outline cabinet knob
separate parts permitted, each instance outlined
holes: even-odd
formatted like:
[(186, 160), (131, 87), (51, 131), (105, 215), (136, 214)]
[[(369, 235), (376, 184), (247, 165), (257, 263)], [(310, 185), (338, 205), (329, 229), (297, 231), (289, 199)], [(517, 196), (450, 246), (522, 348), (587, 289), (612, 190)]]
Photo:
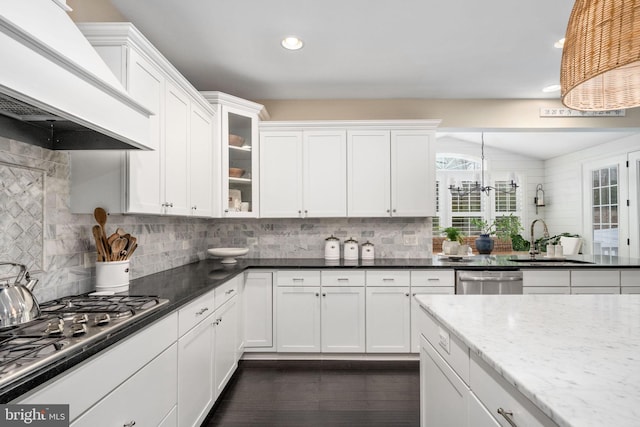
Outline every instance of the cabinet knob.
[(322, 296), (325, 297), (326, 297), (326, 293), (322, 293)]
[(318, 297), (319, 297), (319, 293), (315, 293), (315, 296)]
[(410, 293), (405, 293), (405, 296), (409, 297), (410, 295)]
[(192, 206), (192, 210), (197, 210), (197, 206)]
[(390, 209), (387, 209), (386, 212), (389, 213), (390, 213)]
[(224, 212), (227, 213), (230, 211), (227, 209), (225, 209)]
[(396, 209), (393, 209), (393, 213), (396, 213)]

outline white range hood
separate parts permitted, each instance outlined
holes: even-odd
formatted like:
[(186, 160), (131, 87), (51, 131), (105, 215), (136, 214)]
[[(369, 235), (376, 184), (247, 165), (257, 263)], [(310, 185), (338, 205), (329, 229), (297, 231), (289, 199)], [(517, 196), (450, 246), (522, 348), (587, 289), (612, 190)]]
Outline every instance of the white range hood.
[(69, 10), (65, 0), (1, 0), (0, 5), (0, 54), (2, 61), (0, 68), (0, 135), (52, 149), (151, 149), (155, 145), (150, 139), (149, 117), (152, 113), (131, 98), (67, 14)]

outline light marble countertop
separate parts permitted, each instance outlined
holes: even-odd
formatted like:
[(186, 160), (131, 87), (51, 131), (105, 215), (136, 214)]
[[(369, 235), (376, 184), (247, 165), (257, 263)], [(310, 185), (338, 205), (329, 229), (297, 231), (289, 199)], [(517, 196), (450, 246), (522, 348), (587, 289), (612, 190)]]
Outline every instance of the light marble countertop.
[(640, 426), (640, 295), (422, 295), (416, 297), (422, 306), (453, 333), (469, 346), (471, 352), (476, 353), (560, 426)]

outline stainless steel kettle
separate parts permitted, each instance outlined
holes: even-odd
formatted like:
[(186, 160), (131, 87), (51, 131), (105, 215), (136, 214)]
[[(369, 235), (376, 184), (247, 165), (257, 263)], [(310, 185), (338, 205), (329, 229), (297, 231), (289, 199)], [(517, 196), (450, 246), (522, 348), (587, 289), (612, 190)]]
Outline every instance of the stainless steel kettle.
[[(0, 265), (10, 265), (20, 268), (20, 272), (13, 283), (0, 283), (0, 328), (4, 328), (19, 325), (35, 319), (40, 316), (41, 312), (37, 301), (32, 292), (37, 283), (37, 279), (31, 279), (25, 265), (9, 262), (0, 262)], [(28, 282), (25, 284), (20, 283), (24, 278)]]

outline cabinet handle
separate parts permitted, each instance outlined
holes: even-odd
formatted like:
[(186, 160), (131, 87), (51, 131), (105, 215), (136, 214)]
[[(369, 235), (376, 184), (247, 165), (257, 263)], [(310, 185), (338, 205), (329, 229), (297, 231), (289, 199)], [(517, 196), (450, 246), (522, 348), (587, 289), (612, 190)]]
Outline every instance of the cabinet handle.
[(337, 281), (349, 281), (349, 279), (347, 278), (337, 278)]
[(393, 278), (383, 278), (382, 280), (386, 282), (386, 281), (390, 281), (392, 282), (396, 280)]
[(415, 297), (415, 296), (418, 294), (414, 293), (411, 295)]
[(133, 420), (127, 423), (123, 424), (123, 427), (131, 427), (135, 425), (137, 423)]
[(226, 290), (225, 295), (227, 295), (232, 293), (236, 290), (235, 289), (231, 289), (227, 291)]
[(208, 307), (204, 307), (206, 308), (203, 308), (194, 314), (197, 316), (199, 316), (203, 314), (207, 311), (208, 311)]
[(426, 280), (431, 281), (438, 281), (441, 279), (437, 278), (429, 278)]
[(503, 416), (509, 424), (509, 425), (513, 427), (517, 427), (517, 424), (513, 421), (512, 416), (513, 418), (513, 412), (507, 411), (506, 411), (502, 408), (498, 408), (497, 413)]
[(303, 282), (304, 280), (304, 278), (292, 278), (292, 281), (295, 282)]

